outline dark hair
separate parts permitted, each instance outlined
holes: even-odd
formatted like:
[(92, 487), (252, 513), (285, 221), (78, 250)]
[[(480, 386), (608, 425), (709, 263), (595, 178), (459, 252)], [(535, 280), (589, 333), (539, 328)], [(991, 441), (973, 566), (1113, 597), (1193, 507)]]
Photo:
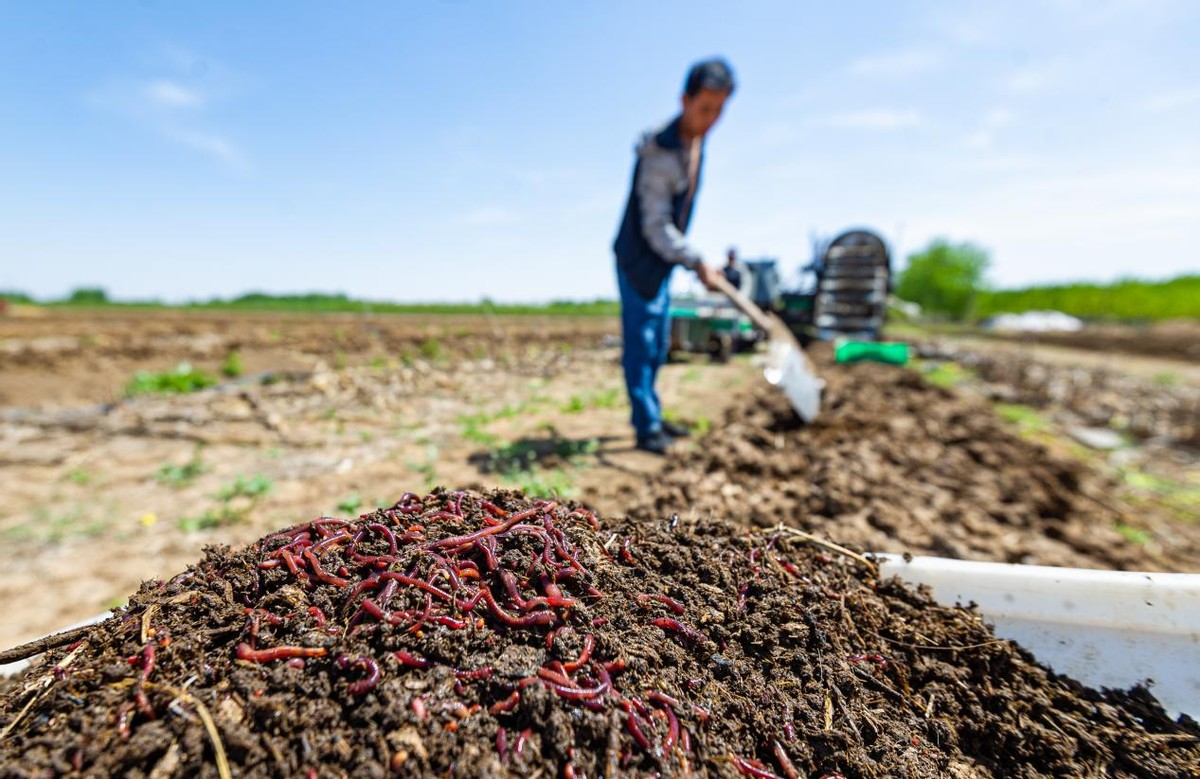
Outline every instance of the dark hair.
[(688, 72), (685, 82), (685, 94), (689, 97), (693, 97), (702, 89), (708, 89), (732, 95), (735, 85), (733, 73), (729, 64), (723, 58), (712, 58), (694, 64)]

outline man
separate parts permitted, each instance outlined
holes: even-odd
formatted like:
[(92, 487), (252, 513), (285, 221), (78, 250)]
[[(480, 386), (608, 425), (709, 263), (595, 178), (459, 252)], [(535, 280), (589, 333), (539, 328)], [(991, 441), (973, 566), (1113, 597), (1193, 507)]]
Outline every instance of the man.
[(674, 437), (686, 436), (687, 428), (665, 421), (655, 386), (658, 369), (666, 360), (669, 348), (669, 284), (672, 271), (679, 264), (693, 271), (705, 285), (711, 288), (716, 270), (705, 265), (700, 254), (685, 238), (699, 184), (704, 139), (721, 115), (725, 103), (735, 88), (732, 70), (723, 59), (712, 59), (695, 64), (687, 73), (680, 114), (665, 126), (645, 134), (636, 148), (637, 155), (628, 202), (613, 246), (622, 306), (623, 366), (638, 449), (664, 455)]
[(731, 247), (727, 253), (727, 264), (721, 271), (727, 281), (736, 289), (741, 289), (742, 274), (737, 263), (737, 253), (735, 248)]

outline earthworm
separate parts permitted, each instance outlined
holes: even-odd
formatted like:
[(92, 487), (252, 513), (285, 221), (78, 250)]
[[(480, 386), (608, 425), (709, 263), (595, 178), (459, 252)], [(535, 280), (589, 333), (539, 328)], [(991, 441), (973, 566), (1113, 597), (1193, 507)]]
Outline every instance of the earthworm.
[(364, 678), (349, 684), (346, 690), (351, 694), (357, 696), (366, 694), (377, 686), (381, 678), (381, 670), (377, 662), (369, 656), (362, 656), (352, 659), (345, 655), (341, 655), (334, 661), (338, 666), (345, 670), (352, 668), (366, 672)]
[(637, 716), (634, 712), (629, 701), (624, 701), (623, 704), (627, 714), (626, 723), (626, 728), (633, 738), (644, 751), (651, 752), (652, 750), (650, 742), (637, 722)]
[(319, 556), (330, 547), (335, 546), (351, 538), (351, 533), (344, 531), (323, 539), (312, 547), (312, 551)]
[(412, 700), (410, 705), (414, 713), (420, 721), (426, 720), (428, 716), (428, 711), (426, 706), (422, 697), (415, 697)]
[(730, 757), (735, 766), (745, 775), (755, 777), (758, 779), (783, 779), (775, 774), (769, 771), (758, 761), (730, 755)]
[(657, 601), (667, 606), (669, 610), (678, 615), (685, 614), (685, 607), (670, 597), (665, 595), (656, 595), (643, 593), (635, 596), (635, 600), (641, 605), (646, 606), (652, 601)]
[(795, 768), (782, 745), (777, 740), (773, 742), (773, 748), (775, 756), (786, 779), (798, 779), (798, 775)]
[(631, 537), (626, 537), (622, 544), (620, 553), (623, 560), (630, 565), (636, 566), (637, 564), (630, 551)]
[(505, 727), (501, 726), (497, 731), (495, 739), (496, 750), (502, 763), (507, 760), (507, 735)]
[(264, 663), (276, 660), (296, 657), (307, 658), (323, 657), (328, 653), (327, 649), (320, 647), (281, 646), (269, 649), (257, 650), (251, 648), (249, 644), (243, 642), (238, 645), (236, 652), (237, 659), (256, 663)]
[(594, 635), (589, 633), (585, 636), (583, 648), (579, 657), (574, 661), (563, 664), (566, 671), (575, 671), (588, 661), (594, 648)]
[(513, 749), (514, 753), (519, 757), (522, 755), (524, 747), (532, 732), (532, 728), (528, 728), (520, 732)]
[(393, 653), (394, 656), (401, 664), (421, 669), (426, 669), (431, 667), (432, 663), (426, 659), (418, 657), (404, 650), (398, 650)]
[(681, 634), (694, 642), (702, 642), (707, 640), (703, 633), (676, 620), (669, 618), (655, 618), (652, 622), (652, 624), (666, 631), (673, 631)]
[(454, 672), (455, 677), (460, 680), (474, 680), (491, 678), (495, 670), (490, 666), (486, 666), (478, 669), (468, 670), (463, 670), (455, 669)]
[(555, 504), (550, 503), (548, 508), (536, 507), (511, 515), (501, 524), (487, 527), (469, 534), (446, 538), (431, 544), (431, 548), (441, 548), (468, 545), (494, 534), (505, 531), (522, 520), (535, 516), (541, 511), (553, 508)]
[(320, 580), (329, 584), (340, 587), (345, 587), (349, 585), (349, 581), (337, 577), (329, 573), (322, 568), (317, 558), (310, 549), (305, 549), (303, 553), (304, 558), (308, 561), (312, 568), (315, 577)]
[(390, 580), (399, 582), (420, 589), (444, 600), (452, 600), (453, 596), (451, 594), (420, 579), (415, 578), (396, 572), (385, 572), (378, 575), (380, 579), (386, 581)]
[(519, 691), (513, 691), (508, 697), (501, 701), (494, 704), (489, 708), (489, 712), (493, 715), (502, 712), (509, 712), (516, 708), (520, 701), (521, 696)]
[[(480, 503), (480, 507), (486, 511), (502, 519), (508, 516), (509, 512), (497, 506), (491, 502), (483, 499)], [(484, 518), (487, 519), (486, 515)]]
[(484, 599), (493, 615), (507, 625), (514, 627), (526, 627), (537, 625), (553, 624), (559, 618), (551, 611), (541, 611), (531, 612), (519, 617), (510, 614), (502, 609), (497, 603), (489, 588), (481, 588)]
[(870, 662), (875, 663), (883, 667), (887, 667), (889, 661), (883, 655), (877, 654), (853, 654), (847, 657), (849, 662), (853, 663)]

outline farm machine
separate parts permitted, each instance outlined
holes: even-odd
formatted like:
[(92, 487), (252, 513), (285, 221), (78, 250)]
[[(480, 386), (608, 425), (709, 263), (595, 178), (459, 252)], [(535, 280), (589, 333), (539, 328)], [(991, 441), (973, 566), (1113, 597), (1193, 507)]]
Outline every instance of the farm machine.
[[(844, 232), (827, 242), (815, 242), (812, 261), (800, 269), (800, 282), (792, 289), (783, 289), (777, 259), (763, 259), (744, 262), (741, 291), (759, 307), (777, 313), (804, 346), (815, 340), (846, 338), (864, 341), (878, 341), (883, 327), (891, 284), (891, 264), (887, 246), (877, 234), (860, 228)], [(710, 294), (699, 298), (679, 298), (671, 300), (671, 337), (673, 350), (706, 353), (716, 360), (725, 360), (734, 352), (750, 349), (765, 336), (723, 296)]]

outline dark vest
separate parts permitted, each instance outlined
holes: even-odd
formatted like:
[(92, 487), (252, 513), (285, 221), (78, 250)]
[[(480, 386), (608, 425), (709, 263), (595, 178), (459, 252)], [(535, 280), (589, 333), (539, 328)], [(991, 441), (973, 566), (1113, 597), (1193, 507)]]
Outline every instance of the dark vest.
[[(655, 297), (675, 266), (658, 255), (651, 247), (642, 230), (640, 200), (636, 185), (641, 166), (640, 154), (631, 179), (630, 193), (624, 215), (613, 245), (617, 263), (632, 285), (644, 299), (651, 299)], [(680, 119), (677, 117), (654, 136), (654, 140), (662, 149), (681, 150), (683, 146), (679, 133)], [(672, 198), (672, 222), (681, 233), (686, 233), (692, 209), (688, 207), (686, 190)], [(699, 189), (699, 169), (697, 169), (696, 191)], [(692, 199), (694, 203), (696, 193), (692, 192)]]

